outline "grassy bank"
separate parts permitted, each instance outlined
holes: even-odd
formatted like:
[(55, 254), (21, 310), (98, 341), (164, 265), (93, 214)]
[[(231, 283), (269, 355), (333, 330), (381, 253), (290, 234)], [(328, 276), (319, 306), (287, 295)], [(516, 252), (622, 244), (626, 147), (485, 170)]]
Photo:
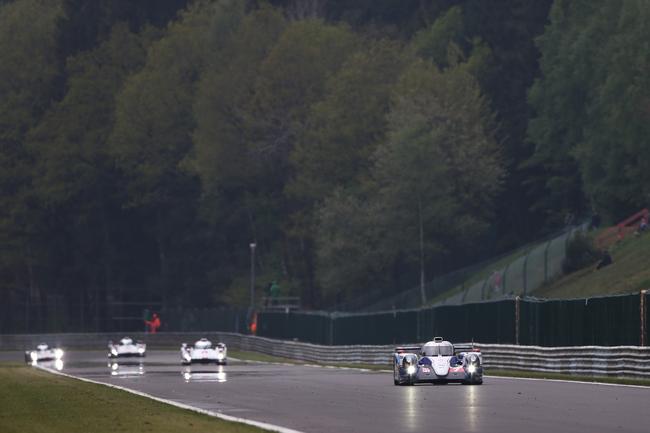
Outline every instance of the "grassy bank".
[(638, 292), (643, 289), (650, 289), (650, 267), (647, 260), (650, 256), (650, 233), (645, 233), (638, 237), (632, 235), (611, 247), (609, 251), (613, 259), (613, 264), (597, 271), (595, 263), (583, 269), (564, 276), (550, 284), (543, 287), (533, 293), (534, 296), (549, 298), (577, 298), (624, 293)]
[(191, 432), (195, 433), (206, 432), (241, 433), (263, 432), (263, 430), (247, 425), (229, 422), (181, 409), (121, 391), (50, 374), (24, 365), (12, 363), (0, 363), (0, 433), (35, 433), (39, 432), (62, 433), (110, 432), (133, 433), (149, 432), (164, 433)]

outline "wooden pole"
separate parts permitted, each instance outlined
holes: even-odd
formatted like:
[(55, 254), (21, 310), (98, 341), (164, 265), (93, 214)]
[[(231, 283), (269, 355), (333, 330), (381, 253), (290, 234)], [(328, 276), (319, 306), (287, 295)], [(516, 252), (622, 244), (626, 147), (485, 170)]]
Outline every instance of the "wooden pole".
[(515, 302), (515, 344), (517, 345), (521, 344), (519, 343), (520, 337), (519, 339), (520, 317), (520, 297), (516, 295)]
[(646, 301), (646, 296), (647, 290), (641, 290), (640, 295), (640, 346), (646, 346), (646, 337), (647, 333), (646, 322), (646, 308), (647, 310)]

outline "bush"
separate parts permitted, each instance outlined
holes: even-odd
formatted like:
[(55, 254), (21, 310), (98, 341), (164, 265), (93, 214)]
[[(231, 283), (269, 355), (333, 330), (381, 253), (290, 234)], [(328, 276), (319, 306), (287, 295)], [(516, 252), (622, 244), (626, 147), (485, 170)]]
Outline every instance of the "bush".
[(582, 232), (578, 232), (569, 241), (567, 246), (566, 255), (562, 265), (563, 272), (566, 274), (579, 270), (594, 263), (599, 257), (599, 253), (594, 246), (591, 238)]

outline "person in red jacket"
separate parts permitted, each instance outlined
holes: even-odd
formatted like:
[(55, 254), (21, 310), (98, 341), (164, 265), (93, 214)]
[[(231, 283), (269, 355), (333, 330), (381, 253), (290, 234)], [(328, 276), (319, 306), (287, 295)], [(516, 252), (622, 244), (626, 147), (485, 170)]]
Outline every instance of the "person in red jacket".
[(158, 317), (157, 313), (153, 313), (152, 318), (152, 320), (145, 320), (145, 324), (149, 327), (149, 333), (155, 334), (156, 333), (158, 328), (161, 326), (161, 322), (159, 317)]

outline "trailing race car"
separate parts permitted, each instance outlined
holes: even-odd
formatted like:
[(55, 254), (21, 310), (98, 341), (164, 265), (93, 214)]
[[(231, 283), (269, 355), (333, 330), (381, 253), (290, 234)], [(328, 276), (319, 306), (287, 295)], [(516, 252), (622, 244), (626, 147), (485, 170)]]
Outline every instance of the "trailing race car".
[(109, 351), (108, 356), (110, 358), (137, 357), (141, 358), (146, 356), (146, 344), (139, 341), (134, 343), (132, 339), (128, 337), (124, 337), (116, 344), (109, 340), (108, 347)]
[(429, 341), (420, 347), (415, 346), (396, 347), (394, 355), (394, 385), (412, 385), (416, 383), (440, 383), (444, 384), (452, 382), (467, 384), (482, 384), (483, 378), (482, 355), (480, 351), (469, 346), (459, 346), (455, 347), (449, 342), (444, 340), (440, 337), (435, 337), (433, 341)]
[(218, 343), (213, 347), (211, 342), (205, 338), (202, 338), (195, 342), (194, 346), (190, 347), (186, 343), (182, 343), (181, 350), (181, 360), (183, 365), (189, 365), (193, 363), (214, 363), (224, 365), (227, 363), (227, 349), (225, 343)]
[(28, 351), (25, 352), (25, 362), (33, 364), (43, 361), (54, 361), (61, 360), (64, 355), (64, 351), (59, 348), (50, 348), (46, 343), (42, 343), (37, 345), (36, 350)]

